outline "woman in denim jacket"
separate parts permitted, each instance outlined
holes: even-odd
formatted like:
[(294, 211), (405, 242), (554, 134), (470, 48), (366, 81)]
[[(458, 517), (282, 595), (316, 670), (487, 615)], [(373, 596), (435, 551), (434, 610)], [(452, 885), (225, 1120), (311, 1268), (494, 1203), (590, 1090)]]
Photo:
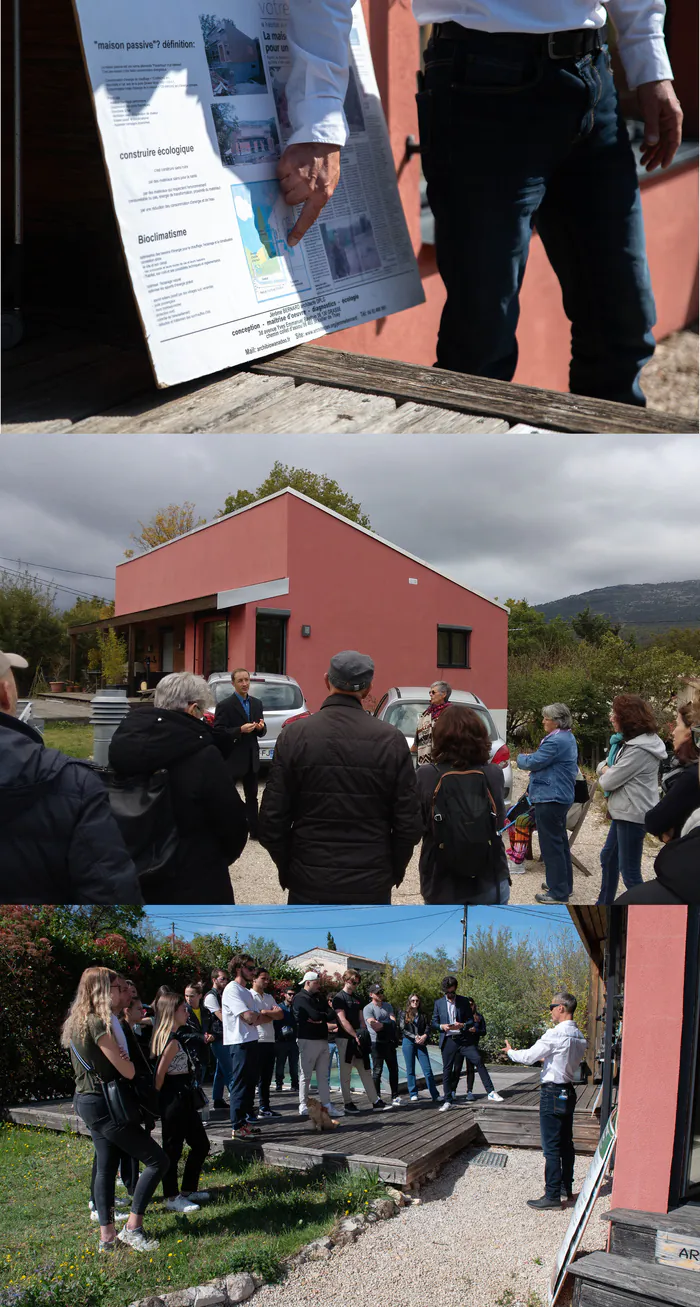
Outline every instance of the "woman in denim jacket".
[(534, 807), (536, 824), (545, 871), (546, 892), (534, 895), (539, 903), (566, 903), (573, 890), (573, 872), (565, 819), (574, 799), (574, 786), (578, 771), (578, 746), (571, 729), (572, 716), (568, 706), (555, 702), (541, 709), (545, 735), (536, 751), (529, 754), (520, 754), (517, 759), (518, 767), (533, 773), (528, 788), (529, 798)]

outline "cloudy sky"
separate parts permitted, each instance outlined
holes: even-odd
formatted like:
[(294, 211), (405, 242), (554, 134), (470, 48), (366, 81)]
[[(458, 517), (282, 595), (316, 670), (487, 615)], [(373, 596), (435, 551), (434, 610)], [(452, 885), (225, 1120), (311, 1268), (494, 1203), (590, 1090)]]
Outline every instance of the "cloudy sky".
[(67, 588), (58, 595), (62, 605), (73, 604), (70, 588), (113, 596), (113, 585), (88, 573), (110, 577), (129, 543), (130, 532), (168, 502), (194, 501), (199, 515), (210, 519), (236, 489), (257, 487), (276, 459), (334, 477), (363, 507), (378, 534), (487, 595), (541, 602), (610, 584), (695, 579), (700, 573), (700, 519), (697, 490), (700, 480), (700, 442), (697, 437), (445, 436), (256, 436), (45, 437), (5, 435), (0, 494), (0, 567), (16, 567), (19, 558), (42, 577), (52, 576)]

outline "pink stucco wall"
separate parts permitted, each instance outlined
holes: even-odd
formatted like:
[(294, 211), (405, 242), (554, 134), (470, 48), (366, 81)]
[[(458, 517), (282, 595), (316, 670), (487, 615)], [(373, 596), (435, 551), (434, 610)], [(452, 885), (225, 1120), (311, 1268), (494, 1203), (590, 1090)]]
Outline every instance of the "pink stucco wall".
[(619, 1103), (618, 1136), (611, 1206), (664, 1213), (668, 1210), (669, 1184), (675, 1131), (680, 1057), (687, 919), (687, 908), (669, 906), (659, 910), (642, 906), (629, 908)]

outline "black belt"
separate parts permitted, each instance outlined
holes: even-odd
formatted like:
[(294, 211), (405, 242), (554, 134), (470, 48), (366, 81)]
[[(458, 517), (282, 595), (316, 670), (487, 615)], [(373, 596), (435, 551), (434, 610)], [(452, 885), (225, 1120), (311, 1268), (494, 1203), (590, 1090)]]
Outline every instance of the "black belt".
[(466, 27), (454, 21), (433, 24), (433, 38), (455, 41), (465, 41), (482, 38), (484, 46), (500, 42), (512, 44), (517, 42), (553, 60), (572, 60), (601, 50), (607, 39), (607, 29), (580, 29), (542, 34), (520, 33), (489, 33)]

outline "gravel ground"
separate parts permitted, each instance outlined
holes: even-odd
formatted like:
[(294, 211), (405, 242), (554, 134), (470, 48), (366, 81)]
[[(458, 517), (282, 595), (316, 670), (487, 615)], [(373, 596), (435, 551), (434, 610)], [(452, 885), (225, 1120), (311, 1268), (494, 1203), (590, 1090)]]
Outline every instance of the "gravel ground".
[(653, 359), (643, 371), (641, 381), (649, 406), (663, 412), (672, 412), (695, 419), (693, 428), (696, 432), (699, 405), (698, 382), (698, 324), (693, 327), (673, 334), (658, 344)]
[[(249, 842), (238, 862), (233, 866), (231, 874), (236, 900), (239, 904), (286, 903), (286, 894), (280, 888), (275, 867), (266, 851), (256, 842)], [(572, 903), (595, 904), (601, 884), (600, 852), (607, 836), (608, 823), (603, 814), (601, 796), (596, 798), (577, 837), (573, 852), (592, 874), (588, 877), (574, 867), (574, 891)], [(525, 873), (513, 876), (510, 900), (512, 904), (532, 904), (544, 878), (544, 866), (537, 861), (525, 863)], [(404, 905), (421, 904), (418, 865), (420, 846), (417, 846), (402, 885), (392, 893), (392, 903)], [(642, 863), (642, 873), (645, 880), (654, 879), (653, 862), (660, 845), (657, 840), (647, 837)], [(527, 783), (527, 773), (521, 773), (513, 763), (513, 799), (519, 797)], [(537, 858), (539, 851), (537, 838), (535, 834), (534, 851)], [(265, 786), (260, 784), (260, 797)]]
[[(525, 1149), (501, 1149), (509, 1158), (503, 1171), (468, 1167), (466, 1150), (444, 1167), (437, 1180), (421, 1189), (421, 1204), (403, 1209), (395, 1219), (377, 1224), (359, 1236), (357, 1243), (333, 1253), (327, 1262), (309, 1263), (292, 1271), (285, 1284), (263, 1287), (256, 1296), (258, 1307), (326, 1307), (330, 1303), (353, 1307), (444, 1307), (445, 1301), (477, 1307), (535, 1307), (546, 1303), (551, 1268), (569, 1223), (572, 1207), (538, 1213), (526, 1207), (526, 1200), (543, 1192), (543, 1165), (540, 1151)], [(611, 1205), (606, 1192), (597, 1202), (581, 1247), (587, 1252), (605, 1248), (607, 1228), (600, 1215)], [(584, 1155), (576, 1160), (575, 1193), (580, 1188), (592, 1158)]]

